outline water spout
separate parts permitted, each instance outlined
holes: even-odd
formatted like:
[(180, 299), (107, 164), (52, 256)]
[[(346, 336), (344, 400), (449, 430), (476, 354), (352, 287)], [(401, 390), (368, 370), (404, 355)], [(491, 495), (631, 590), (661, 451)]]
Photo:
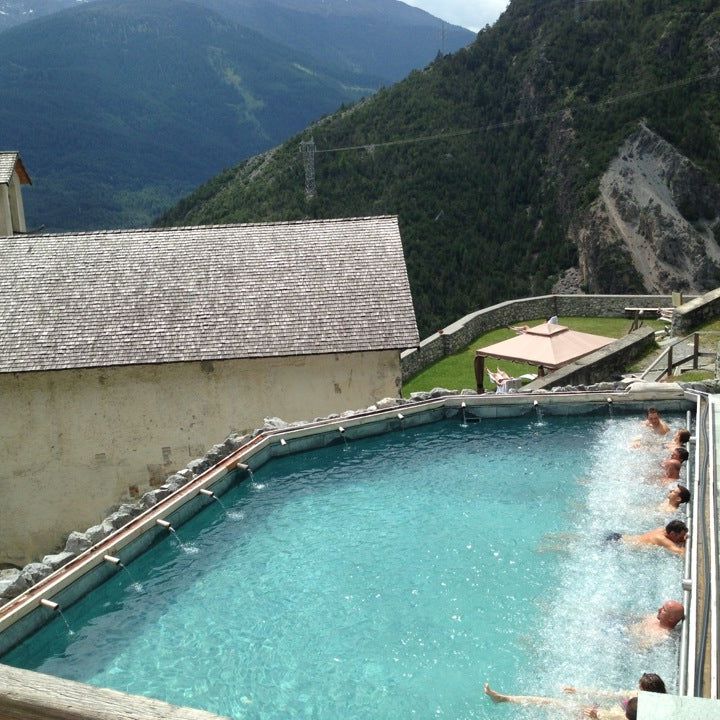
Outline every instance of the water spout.
[(468, 427), (467, 423), (466, 414), (466, 410), (467, 406), (464, 400), (461, 404), (462, 416), (462, 420), (461, 427), (465, 428)]
[(213, 491), (208, 489), (204, 488), (200, 490), (198, 493), (210, 498), (218, 503), (226, 514), (228, 513), (226, 506), (222, 502)]
[(113, 565), (123, 567), (123, 566), (119, 558), (116, 557), (108, 554), (103, 556), (103, 560)]
[(161, 519), (156, 519), (156, 524), (161, 527), (170, 531), (174, 531), (171, 525), (168, 521)]
[(533, 406), (535, 411), (538, 422), (541, 422), (543, 419), (543, 415), (541, 407), (539, 401), (535, 400), (533, 402)]
[(280, 439), (280, 444), (281, 446), (285, 446), (287, 445), (287, 441), (283, 438)]
[(236, 466), (237, 469), (244, 471), (249, 475), (251, 482), (254, 482), (254, 475), (252, 470), (248, 464), (243, 462), (238, 462)]
[(613, 417), (613, 399), (609, 397), (607, 399), (607, 403), (610, 417)]
[(41, 605), (49, 609), (53, 612), (57, 612), (60, 616), (65, 625), (69, 635), (74, 635), (74, 631), (70, 627), (70, 626), (61, 609), (58, 603), (44, 598), (40, 600), (40, 605)]

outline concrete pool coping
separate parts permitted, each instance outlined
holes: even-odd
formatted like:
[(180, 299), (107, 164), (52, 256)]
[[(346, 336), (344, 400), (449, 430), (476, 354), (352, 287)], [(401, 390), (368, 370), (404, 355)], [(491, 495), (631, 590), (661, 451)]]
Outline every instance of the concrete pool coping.
[(513, 393), (505, 395), (449, 394), (417, 402), (407, 402), (384, 409), (361, 411), (276, 430), (264, 430), (236, 450), (96, 544), (92, 546), (0, 608), (0, 655), (4, 654), (53, 618), (55, 611), (43, 605), (42, 600), (58, 603), (61, 609), (71, 605), (88, 592), (118, 572), (118, 567), (105, 560), (106, 555), (118, 558), (125, 564), (149, 548), (167, 529), (158, 525), (157, 520), (169, 521), (176, 528), (214, 500), (201, 492), (210, 490), (219, 496), (238, 480), (238, 472), (257, 469), (272, 458), (342, 442), (341, 438), (354, 440), (457, 416), (464, 411), (469, 419), (516, 417), (540, 410), (549, 415), (581, 415), (611, 407), (623, 412), (643, 412), (649, 401), (664, 411), (695, 409), (694, 395), (677, 385), (648, 383), (632, 387), (626, 392)]

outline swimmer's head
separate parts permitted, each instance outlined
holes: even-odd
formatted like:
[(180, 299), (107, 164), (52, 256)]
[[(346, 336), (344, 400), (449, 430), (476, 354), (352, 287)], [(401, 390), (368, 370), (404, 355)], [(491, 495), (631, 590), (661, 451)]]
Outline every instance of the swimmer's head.
[(685, 523), (679, 520), (671, 520), (665, 527), (665, 531), (668, 537), (675, 542), (680, 542), (686, 540), (688, 529)]
[(689, 502), (691, 496), (690, 492), (687, 487), (678, 484), (668, 492), (668, 500), (671, 502), (676, 502), (680, 504)]
[(637, 720), (637, 704), (638, 700), (636, 696), (627, 701), (625, 709), (625, 716), (627, 720)]
[(689, 442), (691, 435), (690, 431), (686, 429), (681, 429), (677, 431), (675, 437), (675, 441), (681, 444), (685, 444)]
[(639, 680), (639, 689), (647, 692), (666, 693), (666, 687), (664, 682), (660, 677), (660, 676), (654, 673), (644, 673)]
[(689, 456), (687, 449), (681, 447), (677, 447), (672, 451), (671, 457), (680, 461), (681, 463), (686, 461)]
[(664, 627), (673, 628), (686, 617), (682, 603), (674, 600), (668, 600), (660, 607), (657, 614), (657, 618)]

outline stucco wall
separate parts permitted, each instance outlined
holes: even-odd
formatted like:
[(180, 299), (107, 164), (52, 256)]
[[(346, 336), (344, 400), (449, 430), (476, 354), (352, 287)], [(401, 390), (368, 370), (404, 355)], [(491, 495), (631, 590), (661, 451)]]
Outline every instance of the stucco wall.
[(132, 485), (142, 489), (156, 483), (230, 434), (262, 425), (263, 417), (276, 416), (292, 422), (368, 405), (381, 398), (399, 395), (400, 368), (397, 350), (373, 353), (137, 366), (0, 375), (0, 393), (4, 409), (0, 421), (0, 561), (20, 565), (54, 550), (71, 530), (96, 524), (106, 513), (107, 509), (129, 494)]

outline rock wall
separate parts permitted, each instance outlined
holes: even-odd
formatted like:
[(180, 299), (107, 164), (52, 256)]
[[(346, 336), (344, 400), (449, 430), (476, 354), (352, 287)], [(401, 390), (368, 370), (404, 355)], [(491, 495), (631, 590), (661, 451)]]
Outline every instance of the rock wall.
[[(620, 292), (703, 292), (720, 285), (720, 187), (709, 179), (704, 172), (674, 147), (642, 123), (638, 130), (627, 139), (601, 179), (599, 197), (569, 230), (570, 239), (578, 246), (579, 264), (579, 288), (595, 293)], [(566, 274), (557, 287), (567, 288), (571, 275)]]

